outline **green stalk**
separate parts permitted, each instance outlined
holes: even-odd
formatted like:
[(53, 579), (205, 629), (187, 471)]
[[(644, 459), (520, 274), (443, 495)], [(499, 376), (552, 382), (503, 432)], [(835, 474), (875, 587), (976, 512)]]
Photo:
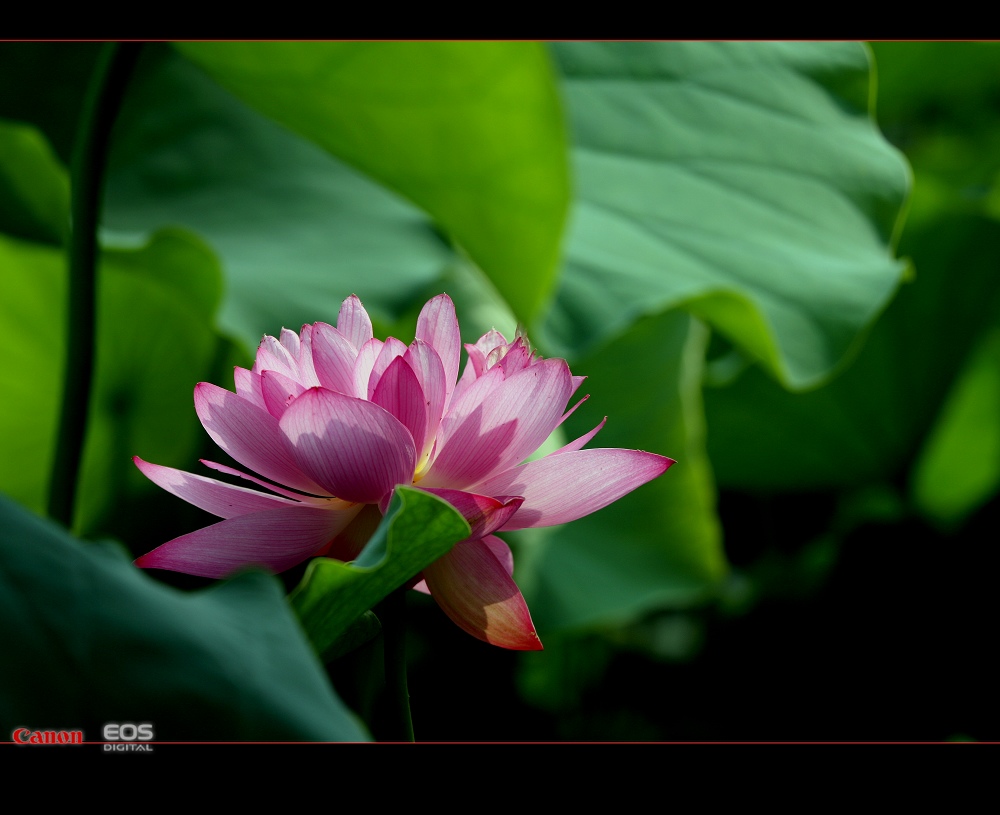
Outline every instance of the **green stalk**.
[(49, 492), (48, 515), (68, 527), (72, 526), (78, 478), (85, 436), (95, 357), (97, 230), (99, 225), (104, 175), (111, 131), (129, 80), (141, 49), (141, 43), (108, 43), (103, 46), (89, 84), (80, 119), (71, 162), (71, 221), (68, 251), (69, 266), (67, 348), (58, 436)]
[(385, 741), (415, 741), (410, 709), (407, 682), (405, 635), (406, 588), (399, 588), (382, 600), (375, 609), (382, 626), (386, 691), (388, 699), (388, 722)]

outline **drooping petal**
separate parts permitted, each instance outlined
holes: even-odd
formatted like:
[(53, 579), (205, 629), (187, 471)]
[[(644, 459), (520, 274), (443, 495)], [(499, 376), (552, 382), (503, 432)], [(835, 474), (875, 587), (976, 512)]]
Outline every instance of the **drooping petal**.
[(375, 503), (398, 483), (412, 483), (415, 460), (415, 448), (411, 434), (399, 421), (384, 409), (370, 402), (320, 388), (314, 388), (303, 393), (286, 410), (280, 422), (280, 429), (289, 439), (296, 464), (331, 494), (348, 501), (363, 503)]
[(243, 472), (234, 468), (204, 459), (199, 459), (200, 463), (216, 471), (231, 475), (247, 480), (273, 492), (298, 501), (315, 505), (339, 509), (346, 508), (351, 502), (342, 501), (336, 498), (317, 497), (294, 492)]
[(410, 431), (417, 452), (422, 451), (428, 424), (428, 406), (426, 398), (415, 373), (406, 361), (405, 356), (395, 358), (380, 378), (372, 397), (372, 402), (388, 411)]
[(501, 539), (492, 535), (482, 538), (482, 541), (490, 550), (505, 569), (509, 575), (513, 575), (514, 566), (513, 555), (509, 546)]
[(415, 338), (428, 343), (437, 351), (443, 363), (447, 385), (445, 402), (446, 408), (449, 403), (457, 380), (462, 346), (459, 326), (453, 302), (447, 294), (441, 294), (428, 301), (421, 310), (416, 327)]
[(136, 456), (132, 458), (139, 470), (155, 484), (198, 508), (225, 519), (286, 506), (301, 506), (298, 502), (277, 496), (207, 478), (172, 468), (147, 462)]
[(272, 416), (279, 419), (292, 401), (307, 389), (304, 386), (293, 380), (275, 371), (266, 370), (260, 375), (261, 391), (265, 407)]
[(231, 518), (171, 540), (137, 559), (134, 564), (141, 568), (156, 568), (213, 578), (222, 578), (243, 567), (260, 566), (275, 572), (287, 570), (309, 557), (322, 553), (333, 538), (361, 511), (359, 506), (337, 511), (298, 506), (278, 508)]
[(490, 477), (472, 487), (478, 493), (497, 495), (520, 495), (524, 497), (523, 505), (504, 526), (505, 530), (547, 526), (565, 523), (595, 512), (663, 473), (675, 462), (670, 458), (642, 451), (621, 449), (590, 449), (553, 454)]
[(364, 343), (373, 338), (373, 329), (370, 317), (357, 296), (353, 294), (343, 301), (338, 315), (337, 328), (354, 346), (356, 350), (360, 350)]
[(526, 604), (519, 590), (505, 567), (492, 552), (490, 546), (479, 540), (467, 540), (458, 543), (445, 555), (423, 570), (424, 579), (431, 594), (442, 609), (457, 625), (471, 635), (491, 644), (515, 650), (540, 650), (542, 645), (536, 633)]
[(465, 519), (472, 528), (468, 539), (480, 539), (503, 527), (524, 501), (520, 496), (498, 498), (459, 490), (428, 488), (423, 491), (434, 494), (451, 504)]
[(313, 325), (310, 342), (314, 369), (320, 385), (328, 389), (354, 396), (354, 368), (358, 353), (350, 341), (337, 329), (325, 323), (318, 322)]
[[(540, 446), (558, 424), (564, 411), (571, 387), (569, 368), (563, 360), (551, 359), (521, 370), (495, 386), (474, 412), (456, 423), (444, 422), (439, 444), (427, 485), (466, 489), (490, 474), (508, 469), (523, 460)], [(467, 399), (500, 368), (495, 366), (462, 396)]]
[(239, 463), (270, 480), (302, 491), (320, 495), (328, 494), (324, 489), (301, 470), (295, 461), (290, 444), (273, 416), (229, 391), (209, 383), (200, 383), (195, 389), (194, 397), (196, 412), (205, 429), (216, 443)]

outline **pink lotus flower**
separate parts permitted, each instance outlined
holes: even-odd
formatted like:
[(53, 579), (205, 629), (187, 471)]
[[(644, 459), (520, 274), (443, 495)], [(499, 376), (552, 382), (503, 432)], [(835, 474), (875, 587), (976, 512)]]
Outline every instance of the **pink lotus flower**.
[(582, 449), (605, 423), (541, 459), (522, 464), (587, 397), (566, 412), (566, 405), (585, 377), (573, 377), (565, 360), (535, 358), (523, 337), (510, 342), (494, 329), (466, 348), (469, 359), (459, 380), (461, 341), (454, 305), (444, 293), (428, 301), (419, 315), (415, 340), (408, 346), (394, 338), (375, 340), (369, 316), (356, 295), (343, 301), (336, 328), (321, 322), (303, 326), (300, 335), (283, 328), (280, 339), (264, 336), (251, 369), (235, 368), (235, 393), (205, 382), (195, 386), (196, 413), (212, 439), (236, 461), (273, 483), (208, 460), (204, 465), (268, 489), (266, 493), (135, 459), (136, 465), (154, 484), (225, 520), (167, 542), (136, 560), (137, 565), (217, 578), (251, 564), (281, 572), (315, 555), (353, 561), (373, 533), (397, 485), (414, 485), (447, 500), (468, 520), (473, 534), (424, 570), (415, 588), (430, 593), (456, 625), (485, 642), (527, 651), (542, 648), (523, 597), (512, 578), (512, 552), (493, 532), (566, 523), (596, 511), (663, 473), (674, 460), (647, 452), (621, 449)]

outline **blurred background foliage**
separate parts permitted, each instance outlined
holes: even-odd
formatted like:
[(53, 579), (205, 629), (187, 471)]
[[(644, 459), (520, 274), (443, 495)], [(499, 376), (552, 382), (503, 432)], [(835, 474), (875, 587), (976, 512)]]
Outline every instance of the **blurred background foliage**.
[[(357, 292), (383, 334), (410, 339), (420, 304), (443, 289), (455, 299), (466, 342), (494, 326), (510, 336), (520, 320), (542, 354), (566, 356), (592, 398), (565, 423), (570, 439), (609, 419), (592, 446), (645, 448), (679, 460), (666, 475), (603, 511), (565, 527), (510, 534), (518, 579), (546, 648), (537, 654), (506, 653), (467, 637), (424, 596), (411, 596), (411, 697), (417, 736), (421, 740), (1000, 739), (986, 683), (1000, 477), (1000, 158), (1000, 45), (993, 43), (204, 43), (146, 46), (114, 133), (103, 222), (97, 374), (74, 534), (115, 540), (136, 555), (211, 519), (151, 485), (131, 466), (131, 455), (189, 470), (214, 448), (195, 418), (190, 392), (199, 380), (229, 386), (233, 364), (247, 364), (262, 334), (334, 317), (343, 297)], [(54, 441), (64, 334), (68, 163), (84, 89), (98, 43), (4, 43), (0, 50), (0, 261), (7, 362), (0, 374), (0, 490), (23, 508), (42, 514)], [(239, 729), (220, 712), (225, 732), (356, 739), (347, 708), (377, 722), (379, 689), (370, 679), (378, 654), (367, 646), (326, 666), (336, 694), (309, 685), (327, 719), (310, 730), (291, 701), (304, 691), (282, 679)], [(196, 593), (210, 581), (159, 573), (146, 581), (140, 619), (153, 620), (188, 596), (226, 621), (226, 588)], [(246, 650), (267, 662), (275, 643), (245, 635), (232, 651), (228, 682), (246, 670)], [(2, 506), (8, 529), (36, 528), (14, 503)], [(159, 635), (174, 648), (191, 635), (180, 623)], [(34, 592), (58, 594), (68, 577), (55, 575)], [(291, 590), (304, 571), (280, 578)]]

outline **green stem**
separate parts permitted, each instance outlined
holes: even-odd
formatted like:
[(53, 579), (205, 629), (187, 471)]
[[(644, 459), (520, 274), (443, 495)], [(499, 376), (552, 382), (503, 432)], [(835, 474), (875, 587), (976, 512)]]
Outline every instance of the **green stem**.
[(388, 727), (385, 740), (414, 742), (414, 736), (408, 694), (405, 637), (406, 588), (400, 588), (388, 595), (376, 608), (376, 613), (382, 625), (386, 690), (388, 698)]
[(78, 477), (84, 442), (95, 355), (97, 229), (99, 225), (104, 172), (112, 127), (141, 48), (141, 43), (107, 43), (103, 47), (91, 78), (81, 114), (71, 164), (71, 222), (69, 244), (68, 320), (63, 394), (56, 450), (50, 482), (48, 511), (50, 516), (68, 527), (72, 525)]

